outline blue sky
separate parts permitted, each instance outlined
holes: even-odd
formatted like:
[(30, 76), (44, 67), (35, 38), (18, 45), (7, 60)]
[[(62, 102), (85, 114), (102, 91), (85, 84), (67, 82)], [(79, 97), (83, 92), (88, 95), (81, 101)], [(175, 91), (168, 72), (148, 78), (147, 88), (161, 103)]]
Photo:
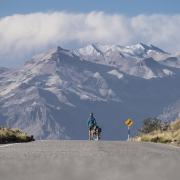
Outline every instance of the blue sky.
[(32, 0), (0, 0), (0, 17), (9, 16), (9, 15), (18, 14), (26, 14), (38, 12), (61, 11), (65, 11), (77, 13), (88, 13), (92, 11), (101, 11), (112, 14), (116, 13), (121, 14), (128, 16), (136, 16), (140, 14), (156, 14), (158, 13), (174, 15), (172, 14), (178, 14), (180, 10), (179, 8), (180, 6), (180, 1), (178, 0), (87, 0)]
[(19, 67), (24, 65), (25, 61), (35, 55), (46, 51), (58, 46), (60, 46), (66, 49), (79, 48), (93, 43), (110, 44), (116, 44), (124, 46), (138, 43), (151, 44), (160, 48), (165, 51), (173, 54), (180, 51), (180, 35), (179, 31), (180, 27), (180, 0), (153, 0), (149, 1), (143, 0), (93, 0), (89, 1), (83, 0), (22, 0), (0, 0), (0, 66), (11, 67)]

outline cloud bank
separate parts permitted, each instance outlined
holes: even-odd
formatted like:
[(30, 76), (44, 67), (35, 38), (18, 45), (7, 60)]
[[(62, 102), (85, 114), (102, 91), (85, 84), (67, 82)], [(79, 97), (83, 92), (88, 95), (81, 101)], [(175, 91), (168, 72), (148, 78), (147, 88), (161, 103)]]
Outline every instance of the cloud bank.
[(92, 12), (88, 14), (75, 14), (64, 12), (55, 12), (53, 13), (36, 13), (24, 15), (16, 14), (12, 16), (8, 16), (0, 19), (0, 64), (3, 60), (16, 62), (17, 60), (26, 61), (25, 57), (30, 54), (34, 55), (36, 54), (58, 46), (68, 49), (73, 48), (79, 48), (94, 43), (108, 44), (129, 45), (137, 43), (151, 44), (158, 47), (167, 52), (172, 53), (180, 51), (180, 14), (175, 16), (157, 14), (148, 16), (149, 15), (141, 15), (129, 18), (119, 14), (108, 14), (101, 12)]

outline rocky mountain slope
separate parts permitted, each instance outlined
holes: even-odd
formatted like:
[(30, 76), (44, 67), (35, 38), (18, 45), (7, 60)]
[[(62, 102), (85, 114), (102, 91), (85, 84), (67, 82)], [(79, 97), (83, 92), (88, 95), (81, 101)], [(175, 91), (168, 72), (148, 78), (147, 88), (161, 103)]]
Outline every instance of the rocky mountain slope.
[(110, 46), (106, 45), (95, 44), (76, 50), (65, 50), (59, 47), (53, 49), (49, 51), (35, 56), (28, 60), (23, 67), (16, 69), (0, 68), (0, 119), (1, 117), (0, 125), (7, 125), (11, 127), (19, 128), (29, 133), (34, 135), (35, 139), (88, 139), (87, 120), (92, 111), (98, 123), (102, 128), (102, 139), (123, 140), (127, 139), (127, 128), (124, 122), (130, 117), (134, 123), (131, 129), (132, 134), (139, 127), (141, 127), (141, 121), (145, 118), (158, 115), (163, 109), (180, 98), (179, 83), (180, 69), (164, 64), (162, 60), (167, 59), (170, 55), (156, 47), (139, 44), (124, 47), (115, 45)]

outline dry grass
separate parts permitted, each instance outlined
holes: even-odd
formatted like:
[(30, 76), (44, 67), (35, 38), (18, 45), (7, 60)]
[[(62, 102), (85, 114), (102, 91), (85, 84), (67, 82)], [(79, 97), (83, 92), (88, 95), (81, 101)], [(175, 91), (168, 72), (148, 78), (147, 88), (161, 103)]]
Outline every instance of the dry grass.
[(176, 120), (176, 121), (171, 123), (166, 131), (159, 131), (161, 130), (151, 132), (147, 134), (142, 134), (133, 138), (130, 139), (130, 141), (146, 141), (150, 142), (165, 143), (175, 142), (174, 141), (180, 142), (180, 120)]
[(28, 136), (28, 134), (18, 129), (12, 129), (9, 127), (0, 127), (0, 143), (15, 142), (27, 142), (34, 141), (34, 140), (33, 136), (29, 137), (31, 136)]

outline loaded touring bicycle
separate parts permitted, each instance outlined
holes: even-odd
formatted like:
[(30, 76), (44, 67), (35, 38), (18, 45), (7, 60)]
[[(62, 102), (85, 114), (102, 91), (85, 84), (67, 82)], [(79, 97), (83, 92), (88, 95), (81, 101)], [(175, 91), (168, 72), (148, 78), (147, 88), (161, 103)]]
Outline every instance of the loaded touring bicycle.
[(99, 140), (100, 138), (101, 128), (99, 126), (95, 125), (94, 124), (93, 134), (98, 138), (93, 140)]

